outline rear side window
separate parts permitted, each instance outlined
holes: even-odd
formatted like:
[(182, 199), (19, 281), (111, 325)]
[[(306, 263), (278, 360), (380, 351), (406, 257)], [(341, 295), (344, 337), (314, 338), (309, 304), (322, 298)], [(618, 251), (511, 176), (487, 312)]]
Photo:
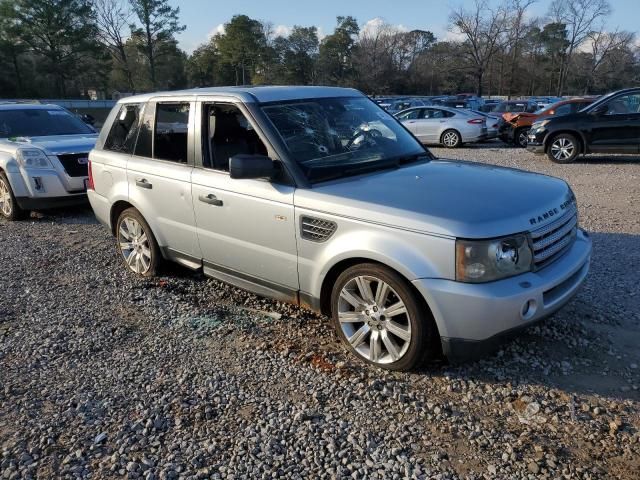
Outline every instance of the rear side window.
[(104, 149), (117, 152), (129, 154), (133, 153), (139, 126), (139, 121), (141, 108), (140, 104), (127, 104), (122, 105), (112, 125), (104, 145)]
[(173, 103), (169, 104), (159, 103), (156, 107), (156, 120), (153, 144), (153, 157), (160, 160), (164, 160), (187, 164), (189, 111), (190, 107), (189, 103)]

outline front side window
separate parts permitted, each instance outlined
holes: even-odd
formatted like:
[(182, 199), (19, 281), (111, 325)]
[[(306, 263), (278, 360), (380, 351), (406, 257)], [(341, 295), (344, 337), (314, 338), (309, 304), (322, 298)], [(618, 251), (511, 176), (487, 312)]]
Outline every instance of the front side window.
[(231, 157), (241, 154), (268, 156), (268, 152), (266, 147), (251, 124), (241, 111), (235, 105), (227, 104), (203, 105), (204, 118), (203, 131), (207, 133), (203, 137), (203, 167), (223, 171), (229, 171), (229, 162)]
[(140, 104), (127, 104), (122, 105), (112, 125), (105, 142), (104, 149), (121, 153), (132, 154), (136, 140), (138, 130), (140, 111), (141, 109)]
[(402, 120), (413, 119), (422, 118), (420, 113), (424, 110), (418, 109), (415, 109), (408, 111), (401, 114), (396, 117)]
[(318, 98), (265, 104), (261, 107), (286, 144), (291, 156), (300, 166), (310, 181), (315, 182), (357, 174), (366, 171), (397, 167), (403, 163), (431, 158), (429, 154), (415, 138), (400, 125), (396, 119), (369, 100), (361, 97), (339, 97), (335, 98)]
[(555, 113), (553, 113), (557, 116), (567, 115), (567, 114), (571, 113), (571, 104), (564, 104), (555, 109)]
[(607, 103), (608, 109), (606, 115), (616, 115), (635, 114), (640, 113), (640, 93), (636, 93), (634, 94), (630, 94), (622, 95), (611, 100)]
[(96, 133), (94, 129), (86, 124), (79, 118), (72, 114), (68, 111), (60, 108), (14, 108), (0, 111), (0, 138), (29, 137), (61, 135), (86, 134)]

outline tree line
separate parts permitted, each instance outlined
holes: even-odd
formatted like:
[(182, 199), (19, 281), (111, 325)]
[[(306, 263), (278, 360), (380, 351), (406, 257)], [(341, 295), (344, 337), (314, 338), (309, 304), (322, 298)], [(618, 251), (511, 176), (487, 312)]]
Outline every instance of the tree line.
[(221, 30), (189, 54), (179, 47), (177, 36), (187, 28), (180, 20), (180, 10), (164, 0), (0, 0), (0, 97), (81, 97), (91, 90), (110, 96), (114, 92), (135, 92), (222, 85), (263, 84), (348, 85), (372, 94), (435, 95), (462, 92), (503, 96), (595, 94), (640, 83), (640, 52), (634, 33), (605, 27), (612, 8), (607, 0), (554, 0), (543, 18), (531, 15), (535, 0), (478, 0), (470, 7), (460, 7), (450, 12), (447, 36), (438, 39), (431, 30), (406, 30), (377, 19), (362, 26), (352, 16), (337, 16), (334, 31), (320, 39), (317, 26), (294, 26), (285, 34), (277, 34), (273, 23), (236, 14)]

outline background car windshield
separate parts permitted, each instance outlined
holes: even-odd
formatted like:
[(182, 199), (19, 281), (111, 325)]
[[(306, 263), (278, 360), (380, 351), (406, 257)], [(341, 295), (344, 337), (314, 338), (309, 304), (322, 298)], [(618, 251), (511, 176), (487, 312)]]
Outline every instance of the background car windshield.
[(68, 112), (60, 109), (12, 109), (0, 111), (0, 138), (25, 137), (78, 134), (82, 134), (95, 133), (95, 131), (81, 120)]
[(361, 98), (342, 97), (340, 98), (324, 98), (266, 105), (263, 109), (281, 135), (293, 157), (302, 167), (310, 181), (319, 181), (324, 179), (350, 175), (361, 169), (387, 168), (391, 165), (397, 165), (414, 157), (429, 156), (425, 148), (389, 114), (367, 99)]

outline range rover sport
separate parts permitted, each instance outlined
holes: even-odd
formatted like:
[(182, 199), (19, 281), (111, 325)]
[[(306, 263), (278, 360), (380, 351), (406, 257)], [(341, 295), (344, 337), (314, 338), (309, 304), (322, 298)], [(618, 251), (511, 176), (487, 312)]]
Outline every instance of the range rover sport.
[(154, 276), (162, 260), (170, 260), (258, 294), (296, 303), (331, 316), (339, 337), (354, 354), (365, 361), (384, 368), (402, 370), (413, 368), (426, 356), (442, 354), (454, 359), (478, 355), (494, 347), (505, 333), (522, 328), (555, 312), (572, 298), (588, 272), (592, 242), (579, 227), (574, 195), (565, 181), (537, 174), (478, 164), (437, 160), (393, 117), (355, 89), (317, 87), (229, 87), (149, 94), (125, 98), (114, 107), (90, 156), (88, 196), (98, 219), (113, 232), (125, 266), (137, 275)]

